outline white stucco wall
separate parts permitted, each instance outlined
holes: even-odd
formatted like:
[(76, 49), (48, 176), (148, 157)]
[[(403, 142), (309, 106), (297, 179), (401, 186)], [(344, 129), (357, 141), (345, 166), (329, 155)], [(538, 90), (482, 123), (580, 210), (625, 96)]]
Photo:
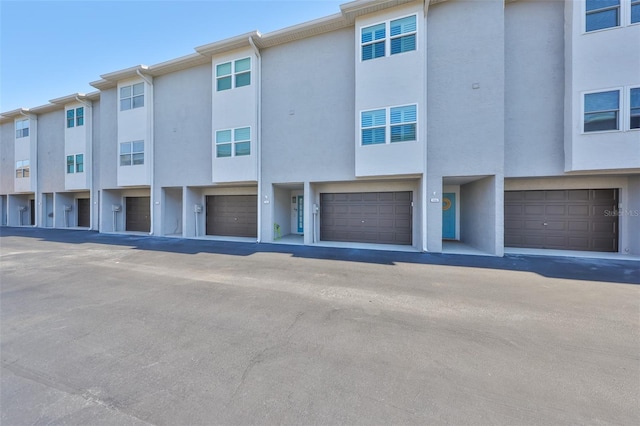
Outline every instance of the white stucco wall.
[[(89, 189), (90, 186), (89, 173), (91, 166), (91, 149), (90, 145), (91, 141), (92, 108), (82, 103), (77, 102), (65, 105), (63, 121), (64, 135), (64, 157), (62, 160), (65, 167), (65, 189), (70, 190)], [(84, 172), (78, 173), (66, 173), (66, 156), (83, 154), (84, 158)], [(84, 123), (81, 127), (77, 125), (77, 120), (75, 120), (74, 127), (67, 127), (66, 114), (67, 110), (74, 109), (74, 118), (76, 109), (81, 107), (84, 108)]]
[(14, 192), (15, 166), (15, 134), (14, 123), (12, 120), (8, 120), (0, 124), (0, 194), (8, 194)]
[[(153, 87), (140, 78), (119, 81), (117, 89), (117, 117), (118, 123), (117, 127), (118, 155), (116, 159), (118, 186), (129, 186), (150, 185), (151, 181), (151, 163), (153, 160), (152, 152), (151, 129), (151, 117), (153, 113)], [(139, 165), (120, 166), (119, 156), (120, 142), (144, 141), (144, 164)], [(120, 111), (120, 88), (131, 85), (144, 82), (144, 106), (138, 108)]]
[[(585, 32), (585, 0), (565, 1), (566, 41), (567, 39), (565, 60), (567, 69), (565, 95), (565, 140), (567, 155), (564, 166), (567, 171), (625, 169), (640, 168), (640, 130), (629, 130), (628, 92), (630, 87), (640, 87), (640, 49), (637, 42), (640, 38), (640, 24), (629, 25), (629, 1), (621, 1), (622, 12), (621, 26), (592, 32)], [(597, 92), (611, 90), (621, 90), (620, 130), (583, 133), (583, 105), (585, 92)]]
[[(422, 1), (410, 5), (388, 9), (381, 12), (362, 16), (356, 19), (353, 44), (355, 59), (355, 115), (354, 119), (355, 171), (356, 176), (406, 175), (423, 173), (425, 164), (426, 114), (425, 94), (426, 74), (426, 39), (425, 18)], [(416, 141), (389, 143), (364, 146), (361, 145), (361, 112), (363, 111), (416, 104), (418, 117)], [(390, 46), (388, 40), (386, 47), (386, 56), (363, 61), (361, 55), (361, 29), (367, 27), (382, 23), (387, 25), (387, 41), (390, 36), (389, 21), (405, 17), (415, 15), (417, 28), (416, 41), (416, 50), (390, 55)]]
[[(258, 82), (260, 78), (257, 58), (251, 48), (247, 47), (212, 57), (212, 155), (212, 182), (228, 182), (257, 181), (258, 150), (257, 145), (258, 134), (257, 121), (257, 114)], [(216, 150), (215, 137), (216, 131), (239, 128), (250, 127), (251, 146), (250, 155), (216, 158)], [(232, 77), (232, 89), (217, 91), (216, 80), (216, 65), (231, 62), (233, 70), (234, 61), (250, 57), (251, 66), (250, 85), (235, 88), (235, 77)], [(232, 156), (234, 148), (232, 143)]]

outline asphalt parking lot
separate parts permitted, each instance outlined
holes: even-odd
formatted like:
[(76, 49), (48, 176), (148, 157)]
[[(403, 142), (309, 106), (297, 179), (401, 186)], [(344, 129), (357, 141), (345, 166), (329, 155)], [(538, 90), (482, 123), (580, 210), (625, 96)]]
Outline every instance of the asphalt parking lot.
[(83, 425), (338, 424), (639, 424), (640, 409), (640, 264), (636, 261), (514, 256), (497, 258), (237, 243), (99, 234), (85, 231), (0, 228), (0, 274), (1, 425), (67, 424)]

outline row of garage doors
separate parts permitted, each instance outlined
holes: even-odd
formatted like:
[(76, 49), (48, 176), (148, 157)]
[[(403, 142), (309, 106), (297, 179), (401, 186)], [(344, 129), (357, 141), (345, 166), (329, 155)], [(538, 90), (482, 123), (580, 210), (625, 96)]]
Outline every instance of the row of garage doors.
[[(606, 213), (615, 210), (618, 204), (618, 189), (587, 190), (505, 191), (505, 247), (539, 248), (596, 251), (618, 251), (618, 216)], [(412, 245), (412, 191), (391, 192), (320, 193), (320, 239), (324, 241), (336, 241), (407, 245)], [(257, 195), (216, 195), (206, 197), (206, 235), (213, 235), (245, 237), (257, 237)], [(150, 231), (149, 197), (127, 197), (126, 229), (130, 231)]]

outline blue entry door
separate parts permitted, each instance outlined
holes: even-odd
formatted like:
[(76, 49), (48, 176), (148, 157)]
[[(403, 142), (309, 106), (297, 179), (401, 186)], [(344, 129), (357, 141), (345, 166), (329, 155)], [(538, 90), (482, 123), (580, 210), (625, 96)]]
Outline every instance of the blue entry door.
[(303, 197), (304, 196), (301, 195), (297, 196), (297, 232), (299, 233), (303, 233), (304, 227), (303, 203)]
[(442, 227), (442, 239), (455, 239), (456, 235), (456, 193), (443, 193), (442, 202), (442, 212), (443, 216)]

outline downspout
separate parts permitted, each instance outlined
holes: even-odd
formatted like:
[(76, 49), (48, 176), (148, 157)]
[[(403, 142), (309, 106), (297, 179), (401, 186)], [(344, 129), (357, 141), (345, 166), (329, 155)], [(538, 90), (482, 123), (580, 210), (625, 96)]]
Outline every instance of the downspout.
[[(31, 144), (31, 138), (34, 138), (35, 142), (35, 161), (32, 161), (31, 156), (31, 145), (30, 148), (30, 153), (29, 157), (30, 167), (30, 177), (33, 173), (33, 178), (35, 182), (34, 187), (34, 208), (37, 210), (34, 212), (35, 222), (34, 227), (38, 227), (39, 223), (41, 222), (40, 217), (38, 205), (39, 205), (38, 182), (39, 177), (38, 170), (38, 143), (37, 120), (37, 116), (35, 120), (35, 125), (33, 129), (31, 127), (31, 114), (27, 114), (21, 108), (19, 111), (20, 114), (29, 119), (29, 138)], [(21, 214), (21, 221), (22, 219), (22, 212)]]
[(149, 151), (150, 189), (150, 229), (149, 236), (154, 234), (155, 199), (154, 193), (155, 189), (154, 180), (155, 182), (154, 163), (154, 121), (153, 98), (153, 82), (141, 73), (139, 69), (136, 69), (136, 73), (151, 87), (150, 96), (148, 96), (149, 111), (147, 123), (148, 125), (150, 142), (149, 140), (150, 153)]
[(259, 50), (256, 46), (251, 35), (248, 40), (257, 58), (256, 99), (256, 121), (257, 125), (256, 138), (257, 172), (258, 195), (257, 197), (258, 207), (257, 228), (258, 226), (257, 239), (257, 243), (261, 243), (262, 225), (262, 179), (261, 156), (261, 131), (262, 129), (261, 122), (261, 56)]
[(92, 118), (93, 120), (92, 104), (82, 100), (76, 95), (75, 100), (83, 105), (87, 108), (87, 114), (85, 115), (86, 125), (87, 126), (86, 131), (88, 135), (88, 159), (84, 162), (89, 164), (87, 175), (89, 181), (90, 199), (90, 224), (89, 231), (93, 230), (94, 217), (95, 213), (94, 204), (95, 203), (94, 196), (93, 166), (93, 139)]

